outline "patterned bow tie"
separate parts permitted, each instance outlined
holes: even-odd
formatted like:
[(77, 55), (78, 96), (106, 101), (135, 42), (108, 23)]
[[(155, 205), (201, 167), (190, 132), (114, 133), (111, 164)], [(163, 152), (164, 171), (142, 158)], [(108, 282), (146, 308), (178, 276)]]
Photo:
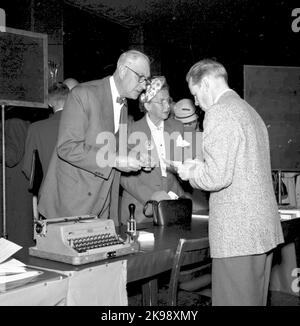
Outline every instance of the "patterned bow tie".
[(124, 98), (120, 97), (117, 97), (116, 102), (122, 105), (127, 105), (127, 101), (126, 98), (122, 97)]

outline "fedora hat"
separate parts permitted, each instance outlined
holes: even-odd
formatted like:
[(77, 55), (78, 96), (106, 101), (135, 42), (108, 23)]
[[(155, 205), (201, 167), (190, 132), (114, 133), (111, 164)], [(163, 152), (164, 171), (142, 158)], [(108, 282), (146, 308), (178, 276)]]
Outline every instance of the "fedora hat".
[(180, 121), (183, 123), (189, 123), (193, 121), (197, 120), (198, 117), (197, 116), (195, 107), (193, 103), (190, 99), (183, 99), (179, 101), (174, 105), (174, 109), (175, 119)]

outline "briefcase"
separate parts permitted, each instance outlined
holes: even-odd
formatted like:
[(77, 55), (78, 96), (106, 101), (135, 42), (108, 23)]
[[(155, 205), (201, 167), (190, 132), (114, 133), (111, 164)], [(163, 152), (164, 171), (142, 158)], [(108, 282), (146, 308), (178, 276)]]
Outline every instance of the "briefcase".
[[(181, 198), (174, 200), (163, 200), (159, 201), (151, 200), (147, 201), (143, 208), (143, 212), (145, 216), (150, 218), (153, 217), (153, 224), (160, 226), (183, 225), (187, 225), (191, 223), (192, 211), (192, 200), (188, 198)], [(151, 204), (153, 208), (153, 215), (146, 215), (146, 208)]]

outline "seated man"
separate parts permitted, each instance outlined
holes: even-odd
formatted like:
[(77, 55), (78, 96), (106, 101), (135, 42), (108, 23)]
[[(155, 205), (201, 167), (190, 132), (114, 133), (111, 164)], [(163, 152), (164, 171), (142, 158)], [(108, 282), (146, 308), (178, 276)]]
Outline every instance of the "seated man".
[(143, 171), (133, 174), (122, 174), (120, 182), (123, 188), (123, 192), (121, 198), (121, 213), (120, 219), (122, 224), (126, 224), (129, 214), (128, 206), (132, 203), (136, 204), (135, 217), (137, 223), (152, 222), (152, 219), (147, 218), (143, 213), (144, 204), (151, 199), (158, 201), (164, 199), (171, 199), (168, 193), (171, 191), (178, 196), (184, 195), (175, 173), (168, 172), (164, 159), (173, 159), (176, 154), (182, 154), (182, 147), (178, 153), (176, 145), (178, 137), (182, 139), (183, 127), (181, 123), (173, 119), (168, 119), (170, 111), (170, 97), (168, 88), (165, 78), (161, 76), (152, 79), (145, 92), (140, 97), (141, 110), (146, 113), (143, 118), (138, 121), (132, 123), (129, 135), (129, 139), (135, 134), (145, 135), (144, 140), (140, 141), (141, 145), (147, 153), (151, 152), (151, 159), (157, 162), (156, 166), (149, 171)]
[[(190, 148), (185, 148), (184, 155), (184, 160), (189, 158), (203, 160), (202, 143), (202, 132), (200, 131), (198, 115), (196, 113), (196, 109), (191, 99), (182, 99), (175, 104), (174, 109), (175, 119), (182, 122), (184, 130), (184, 139), (190, 143)], [(204, 191), (200, 189), (193, 188), (189, 183), (185, 181), (181, 181), (186, 197), (191, 198), (193, 202), (193, 212), (199, 211), (208, 209), (209, 192)]]

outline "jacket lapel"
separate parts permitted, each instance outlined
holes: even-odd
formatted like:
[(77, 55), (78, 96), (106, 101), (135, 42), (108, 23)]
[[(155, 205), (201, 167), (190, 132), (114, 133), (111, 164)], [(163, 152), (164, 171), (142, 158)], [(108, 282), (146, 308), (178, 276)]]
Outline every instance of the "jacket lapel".
[(114, 133), (114, 112), (112, 100), (112, 94), (110, 86), (109, 77), (107, 77), (102, 80), (103, 84), (103, 88), (101, 87), (102, 88), (99, 87), (100, 92), (103, 99), (103, 109), (104, 129), (113, 133)]

